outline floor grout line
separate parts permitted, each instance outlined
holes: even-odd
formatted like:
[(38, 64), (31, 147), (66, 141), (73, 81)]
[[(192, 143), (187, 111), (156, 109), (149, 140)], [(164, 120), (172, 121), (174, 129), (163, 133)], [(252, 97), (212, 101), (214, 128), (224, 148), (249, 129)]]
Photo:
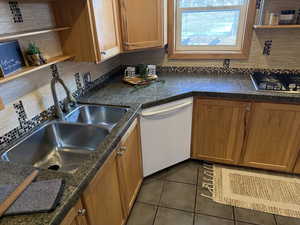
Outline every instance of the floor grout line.
[(165, 179), (164, 181), (172, 182), (177, 183), (187, 184), (192, 185), (196, 185), (198, 184), (184, 182), (172, 180)]
[(163, 194), (165, 185), (165, 181), (163, 181), (162, 188), (160, 195), (159, 200), (156, 206), (157, 207), (153, 222), (153, 225), (155, 225), (155, 224), (157, 217), (158, 211), (160, 206), (159, 205)]
[(167, 206), (166, 206), (161, 205), (157, 207), (164, 208), (174, 210), (175, 210), (187, 213), (194, 214), (196, 214), (192, 211), (184, 210), (182, 209), (174, 208)]
[(196, 191), (195, 196), (194, 209), (193, 224), (194, 225), (195, 225), (196, 216), (195, 212), (196, 214), (197, 199), (198, 189), (198, 185), (199, 179), (198, 181), (199, 175), (199, 166), (197, 169), (196, 177), (197, 175), (196, 180)]
[(151, 225), (155, 225), (156, 220), (158, 212), (159, 207), (157, 207), (156, 210), (153, 221), (153, 224)]
[[(197, 212), (194, 214), (199, 215), (200, 215), (212, 217), (220, 219), (228, 220), (229, 221), (233, 221), (234, 223), (234, 219), (231, 219), (223, 217), (212, 215), (204, 213), (198, 212), (200, 213)], [(240, 220), (239, 222), (241, 222)]]
[(278, 223), (275, 215), (273, 213), (274, 221), (275, 219), (275, 224), (278, 225)]
[(233, 214), (234, 225), (237, 225), (237, 222), (235, 212), (235, 208), (236, 207), (232, 206)]

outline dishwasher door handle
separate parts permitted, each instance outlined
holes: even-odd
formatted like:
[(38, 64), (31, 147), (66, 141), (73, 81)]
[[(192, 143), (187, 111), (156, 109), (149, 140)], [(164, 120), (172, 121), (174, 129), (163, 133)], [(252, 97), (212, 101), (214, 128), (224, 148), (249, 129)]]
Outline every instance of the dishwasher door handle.
[(142, 112), (140, 115), (144, 117), (146, 117), (162, 114), (170, 113), (174, 111), (188, 106), (192, 104), (194, 102), (188, 102), (178, 105), (174, 106), (164, 109), (152, 112), (146, 113), (147, 112)]

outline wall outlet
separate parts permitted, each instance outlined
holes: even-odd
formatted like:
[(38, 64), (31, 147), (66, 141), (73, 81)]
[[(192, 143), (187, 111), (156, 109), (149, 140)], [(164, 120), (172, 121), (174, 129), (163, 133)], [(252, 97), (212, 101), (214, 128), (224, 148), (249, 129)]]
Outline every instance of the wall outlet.
[(0, 110), (3, 110), (4, 108), (4, 104), (2, 98), (0, 96)]

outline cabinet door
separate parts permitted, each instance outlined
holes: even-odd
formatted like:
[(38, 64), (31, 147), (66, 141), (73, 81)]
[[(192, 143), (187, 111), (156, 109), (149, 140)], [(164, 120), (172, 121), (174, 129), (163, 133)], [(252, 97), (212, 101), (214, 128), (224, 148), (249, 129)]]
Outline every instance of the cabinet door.
[(118, 4), (118, 0), (90, 0), (92, 3), (92, 12), (94, 23), (96, 39), (96, 44), (98, 48), (98, 61), (107, 59), (120, 53), (120, 40), (119, 35), (120, 37), (119, 29)]
[(253, 167), (283, 171), (291, 171), (293, 170), (300, 146), (299, 144), (300, 140), (300, 106), (292, 105), (261, 103), (255, 103), (253, 107), (249, 128), (249, 132), (243, 160), (244, 165)]
[(124, 208), (124, 212), (127, 216), (133, 205), (143, 179), (142, 161), (141, 154), (140, 131), (139, 124), (137, 120), (135, 121), (128, 130), (124, 137), (122, 138), (121, 143), (119, 150), (118, 165), (119, 176), (121, 183), (121, 189), (123, 196)]
[(81, 200), (80, 199), (77, 203), (68, 213), (61, 224), (62, 225), (88, 225), (86, 217), (86, 211), (83, 207)]
[(233, 164), (237, 164), (239, 160), (246, 131), (248, 116), (247, 116), (251, 105), (250, 103), (221, 100), (207, 100), (199, 98), (195, 100), (193, 120), (193, 129), (192, 152), (193, 158), (206, 160), (216, 162)]
[(121, 10), (121, 21), (123, 42), (123, 46), (124, 50), (131, 50), (163, 46), (163, 0), (120, 0)]
[(87, 216), (89, 224), (94, 225), (120, 225), (124, 223), (124, 218), (122, 208), (121, 196), (119, 186), (118, 176), (117, 172), (116, 151), (107, 160), (103, 166), (96, 175), (83, 194), (83, 202), (87, 210)]
[(297, 174), (300, 174), (300, 153), (298, 156), (298, 159), (297, 159), (295, 167), (293, 172)]

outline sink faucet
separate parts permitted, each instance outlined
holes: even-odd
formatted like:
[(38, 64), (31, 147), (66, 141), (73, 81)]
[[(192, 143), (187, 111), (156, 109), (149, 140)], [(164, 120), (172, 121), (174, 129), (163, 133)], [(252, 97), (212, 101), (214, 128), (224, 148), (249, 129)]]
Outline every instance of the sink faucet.
[(77, 103), (75, 98), (74, 98), (62, 79), (59, 76), (57, 70), (57, 68), (53, 68), (53, 77), (51, 81), (51, 89), (54, 102), (54, 104), (56, 115), (60, 120), (65, 120), (64, 114), (59, 104), (59, 100), (58, 99), (55, 85), (58, 83), (60, 83), (64, 89), (66, 93), (67, 97), (67, 99), (64, 103), (64, 112), (66, 112), (66, 113), (70, 111), (70, 106), (74, 106)]

